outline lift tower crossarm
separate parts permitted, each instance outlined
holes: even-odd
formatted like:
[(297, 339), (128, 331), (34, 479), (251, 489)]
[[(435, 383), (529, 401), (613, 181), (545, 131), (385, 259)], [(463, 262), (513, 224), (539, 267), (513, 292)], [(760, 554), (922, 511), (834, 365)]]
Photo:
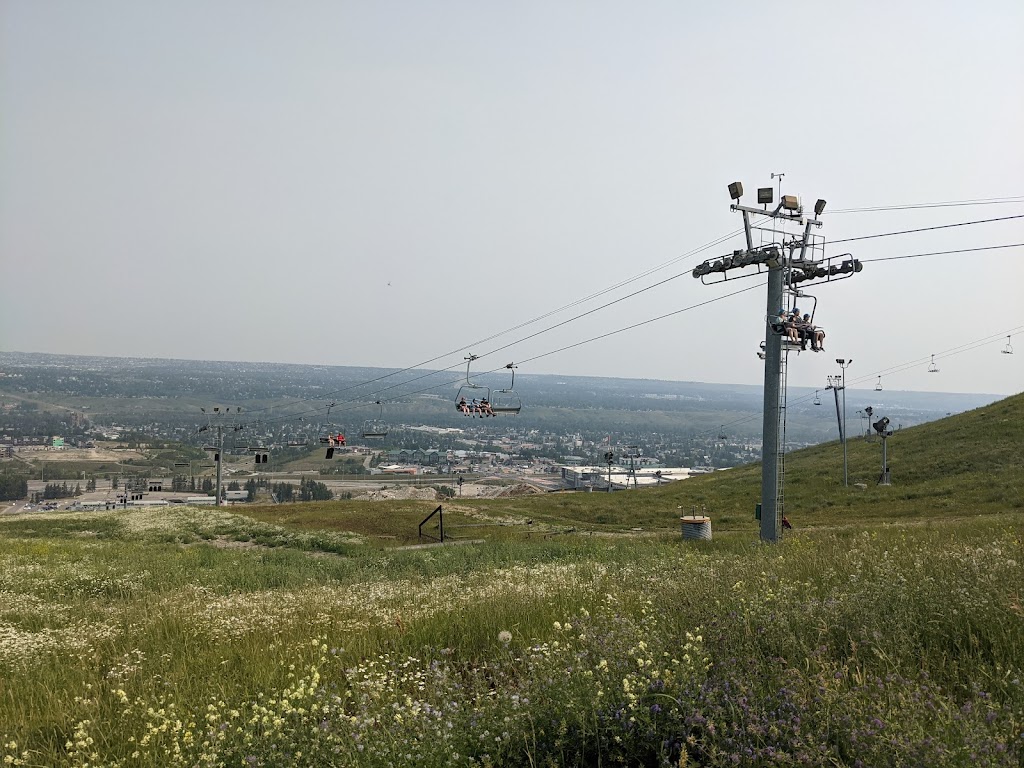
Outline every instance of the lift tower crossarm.
[(785, 219), (802, 225), (807, 221), (818, 227), (822, 226), (823, 222), (805, 217), (803, 213), (797, 212), (789, 212), (781, 209), (781, 205), (771, 212), (763, 209), (736, 204), (732, 204), (729, 208), (734, 211), (738, 211), (746, 213)]

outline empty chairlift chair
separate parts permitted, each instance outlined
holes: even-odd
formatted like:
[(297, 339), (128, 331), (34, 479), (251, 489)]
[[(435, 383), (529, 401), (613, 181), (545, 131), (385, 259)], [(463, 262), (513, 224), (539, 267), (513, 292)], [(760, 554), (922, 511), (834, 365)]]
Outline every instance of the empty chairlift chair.
[(383, 440), (387, 435), (389, 426), (383, 419), (382, 404), (379, 400), (374, 403), (379, 406), (379, 418), (364, 421), (360, 432), (362, 439), (373, 440)]
[(308, 431), (305, 425), (305, 421), (304, 417), (299, 417), (300, 428), (295, 433), (287, 442), (288, 447), (293, 448), (305, 447), (309, 445), (309, 440)]
[(493, 390), (490, 399), (490, 404), (492, 412), (496, 414), (519, 414), (522, 408), (522, 403), (520, 398), (514, 388), (514, 372), (516, 367), (513, 363), (509, 363), (504, 367), (511, 372), (511, 382), (509, 387), (505, 389)]

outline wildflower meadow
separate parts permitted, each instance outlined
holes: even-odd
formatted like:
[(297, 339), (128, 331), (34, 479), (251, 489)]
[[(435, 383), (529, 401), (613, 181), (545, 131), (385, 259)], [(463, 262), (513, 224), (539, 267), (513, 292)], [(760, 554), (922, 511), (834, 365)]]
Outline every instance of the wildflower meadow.
[[(324, 534), (314, 552), (309, 537), (215, 510), (183, 510), (156, 521), (128, 511), (3, 520), (0, 524), (0, 753), (6, 766), (478, 766), (605, 765), (1020, 766), (1024, 755), (1024, 551), (1019, 514), (981, 518), (969, 528), (935, 524), (801, 533), (776, 546), (760, 546), (744, 533), (694, 543), (669, 534), (644, 537), (563, 537), (398, 551), (363, 547), (344, 537)], [(275, 545), (244, 548), (215, 546), (216, 534), (247, 527)]]

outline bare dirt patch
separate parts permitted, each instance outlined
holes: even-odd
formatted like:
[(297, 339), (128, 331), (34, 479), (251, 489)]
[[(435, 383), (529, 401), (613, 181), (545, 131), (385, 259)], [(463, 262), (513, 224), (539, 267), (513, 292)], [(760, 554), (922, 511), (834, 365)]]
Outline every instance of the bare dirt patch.
[(135, 450), (115, 450), (107, 448), (65, 448), (60, 449), (29, 451), (19, 451), (18, 456), (26, 460), (33, 461), (56, 462), (122, 462), (130, 458), (134, 459), (145, 458), (145, 454)]

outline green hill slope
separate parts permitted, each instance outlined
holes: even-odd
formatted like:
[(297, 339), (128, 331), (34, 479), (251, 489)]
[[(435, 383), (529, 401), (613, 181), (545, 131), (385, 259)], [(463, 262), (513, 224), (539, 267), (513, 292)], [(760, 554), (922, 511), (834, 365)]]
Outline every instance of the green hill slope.
[[(785, 513), (798, 527), (829, 527), (890, 521), (927, 521), (940, 516), (994, 514), (1024, 508), (1024, 393), (953, 417), (896, 432), (889, 440), (888, 455), (892, 483), (889, 487), (876, 485), (881, 469), (881, 440), (852, 437), (848, 443), (849, 487), (843, 484), (843, 448), (838, 441), (792, 452), (786, 456)], [(525, 498), (502, 505), (505, 510), (565, 524), (574, 523), (586, 527), (675, 527), (679, 511), (688, 514), (693, 507), (706, 508), (716, 530), (757, 530), (753, 509), (760, 500), (761, 464), (757, 463), (656, 488), (610, 494), (598, 493)]]
[[(842, 444), (834, 442), (792, 452), (786, 456), (785, 513), (798, 529), (853, 526), (891, 522), (925, 522), (953, 516), (989, 515), (1024, 509), (1024, 393), (953, 417), (896, 432), (889, 440), (890, 487), (876, 485), (881, 467), (881, 441), (855, 436), (848, 443), (849, 487), (844, 485)], [(760, 500), (761, 466), (757, 463), (655, 488), (613, 493), (560, 493), (490, 500), (459, 499), (444, 503), (446, 511), (507, 524), (449, 533), (484, 538), (514, 538), (570, 528), (600, 532), (677, 529), (679, 513), (688, 514), (693, 507), (707, 509), (716, 532), (735, 531), (758, 533), (753, 509)], [(416, 518), (437, 503), (376, 502), (368, 509), (365, 502), (332, 502), (320, 504), (251, 508), (248, 514), (286, 527), (346, 529), (374, 539), (381, 537), (402, 544), (415, 537)]]
[[(785, 509), (793, 524), (834, 526), (864, 521), (928, 520), (939, 516), (999, 513), (1024, 507), (1024, 395), (1017, 395), (975, 410), (895, 433), (888, 441), (888, 456), (892, 483), (889, 487), (876, 485), (881, 469), (881, 440), (855, 437), (848, 441), (849, 487), (843, 487), (843, 445), (835, 442), (794, 452), (786, 456)], [(656, 490), (688, 508), (692, 504), (704, 504), (724, 522), (750, 516), (760, 494), (760, 463)]]

